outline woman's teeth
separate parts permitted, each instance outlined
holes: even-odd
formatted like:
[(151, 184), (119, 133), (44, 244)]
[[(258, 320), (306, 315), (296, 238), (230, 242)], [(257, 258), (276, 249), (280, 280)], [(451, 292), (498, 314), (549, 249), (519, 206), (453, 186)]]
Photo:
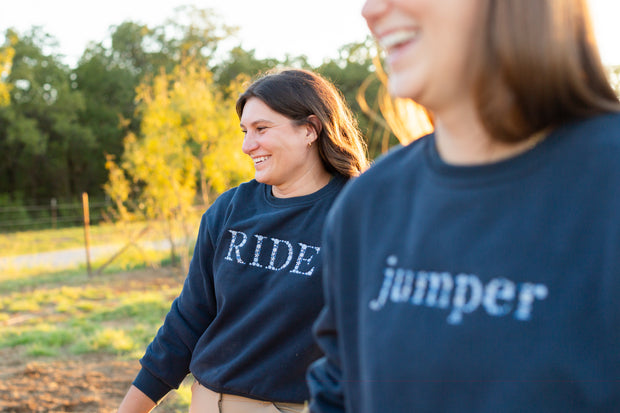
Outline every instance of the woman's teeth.
[(414, 40), (418, 35), (418, 30), (407, 29), (405, 30), (400, 30), (392, 32), (383, 36), (379, 40), (379, 44), (386, 50), (388, 50), (410, 41)]
[(263, 162), (269, 158), (269, 156), (263, 156), (261, 157), (253, 158), (254, 164), (258, 164)]

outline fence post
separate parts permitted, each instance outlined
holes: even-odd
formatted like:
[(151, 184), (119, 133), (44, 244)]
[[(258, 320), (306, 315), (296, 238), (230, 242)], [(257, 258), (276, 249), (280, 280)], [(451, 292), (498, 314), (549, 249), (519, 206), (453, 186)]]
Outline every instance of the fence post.
[(89, 225), (90, 227), (89, 209), (88, 194), (85, 192), (83, 192), (82, 195), (83, 212), (84, 222), (84, 228), (85, 248), (86, 254), (87, 270), (89, 277), (92, 276), (92, 272), (90, 258), (90, 234)]
[(52, 228), (56, 230), (57, 216), (57, 202), (56, 198), (51, 198), (50, 202), (51, 216), (51, 220)]

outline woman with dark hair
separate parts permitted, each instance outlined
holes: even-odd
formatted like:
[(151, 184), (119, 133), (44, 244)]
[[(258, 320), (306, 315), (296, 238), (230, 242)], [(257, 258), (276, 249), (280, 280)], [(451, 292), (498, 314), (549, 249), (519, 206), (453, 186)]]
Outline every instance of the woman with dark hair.
[(312, 337), (311, 326), (322, 306), (321, 267), (322, 248), (320, 244), (321, 229), (328, 210), (345, 183), (367, 167), (365, 146), (351, 113), (337, 89), (321, 76), (305, 70), (285, 70), (268, 74), (254, 82), (239, 98), (236, 106), (245, 139), (241, 150), (255, 161), (255, 179), (223, 193), (203, 215), (192, 261), (181, 294), (175, 299), (163, 325), (141, 359), (141, 369), (119, 408), (119, 412), (149, 412), (170, 389), (177, 388), (190, 371), (195, 378), (190, 412), (300, 412), (309, 396), (305, 379), (306, 367), (321, 355)]
[(590, 26), (586, 0), (367, 0), (362, 12), (372, 33), (386, 52), (390, 94), (419, 102), (432, 116), (435, 131), (387, 155), (343, 190), (327, 218), (323, 240), (325, 306), (315, 325), (316, 337), (326, 355), (312, 365), (308, 374), (311, 412), (394, 413), (427, 412), (620, 412), (620, 104), (605, 75)]

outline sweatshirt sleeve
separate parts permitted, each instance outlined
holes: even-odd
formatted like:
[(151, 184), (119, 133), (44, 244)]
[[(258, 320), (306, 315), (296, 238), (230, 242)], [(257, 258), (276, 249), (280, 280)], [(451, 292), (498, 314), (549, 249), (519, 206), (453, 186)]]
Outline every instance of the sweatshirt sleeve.
[(331, 312), (327, 304), (322, 311), (315, 325), (315, 334), (319, 345), (325, 355), (316, 361), (308, 369), (307, 380), (311, 397), (309, 407), (310, 413), (333, 413), (345, 411), (342, 384), (341, 385), (342, 374), (338, 352), (337, 333), (335, 329)]
[(140, 361), (142, 368), (135, 379), (133, 384), (156, 403), (172, 389), (177, 388), (189, 372), (189, 366), (196, 343), (206, 329), (215, 317), (216, 309), (216, 301), (213, 285), (212, 263), (214, 252), (214, 237), (209, 232), (208, 210), (202, 218), (194, 252), (186, 279), (180, 295), (173, 301), (171, 308), (152, 342), (148, 346), (144, 355)]
[(324, 247), (324, 255), (323, 280), (325, 304), (313, 327), (315, 338), (324, 355), (316, 361), (308, 368), (307, 381), (310, 393), (309, 409), (311, 413), (333, 413), (345, 411), (344, 391), (342, 385), (342, 373), (336, 317), (335, 296), (335, 288), (338, 270), (334, 264), (335, 252), (329, 234), (329, 229), (334, 227), (328, 218), (325, 228), (323, 243)]

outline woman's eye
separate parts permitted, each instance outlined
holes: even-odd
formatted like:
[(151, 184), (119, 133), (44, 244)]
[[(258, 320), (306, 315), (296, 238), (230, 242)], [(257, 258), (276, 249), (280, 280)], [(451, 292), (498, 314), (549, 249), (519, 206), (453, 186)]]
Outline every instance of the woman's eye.
[(259, 127), (256, 128), (258, 132), (262, 132), (268, 128), (266, 127), (261, 127), (263, 126)]

